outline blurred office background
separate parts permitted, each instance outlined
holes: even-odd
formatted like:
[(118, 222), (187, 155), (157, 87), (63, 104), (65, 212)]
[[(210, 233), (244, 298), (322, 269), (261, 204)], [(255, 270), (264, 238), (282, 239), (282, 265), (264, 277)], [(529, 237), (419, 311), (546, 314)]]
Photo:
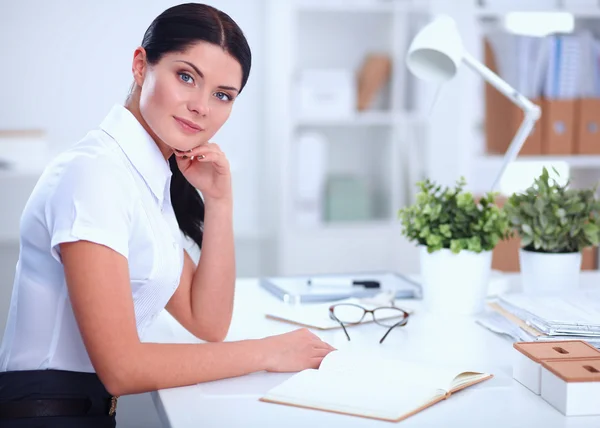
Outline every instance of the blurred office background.
[[(417, 273), (419, 252), (401, 236), (396, 211), (413, 200), (417, 181), (427, 177), (448, 185), (463, 175), (476, 195), (489, 190), (507, 147), (519, 123), (519, 111), (483, 83), (479, 77), (464, 67), (452, 81), (439, 88), (414, 80), (402, 61), (412, 36), (438, 13), (448, 13), (456, 20), (466, 48), (524, 94), (542, 105), (545, 117), (499, 185), (503, 195), (527, 187), (543, 165), (554, 167), (575, 186), (600, 180), (600, 69), (600, 6), (597, 0), (206, 0), (231, 15), (245, 31), (253, 52), (253, 67), (247, 87), (236, 103), (230, 120), (214, 139), (229, 156), (234, 180), (236, 250), (239, 276), (283, 275), (384, 270)], [(131, 84), (131, 57), (149, 23), (165, 9), (179, 2), (165, 0), (85, 1), (0, 0), (0, 339), (3, 332), (19, 248), (19, 215), (44, 165), (56, 154), (78, 141), (88, 130), (97, 127), (114, 103), (122, 103)], [(125, 398), (118, 411), (121, 427), (160, 426), (148, 395)], [(518, 270), (516, 252), (504, 247), (493, 257), (496, 269)], [(595, 269), (597, 256), (589, 253), (586, 268)]]

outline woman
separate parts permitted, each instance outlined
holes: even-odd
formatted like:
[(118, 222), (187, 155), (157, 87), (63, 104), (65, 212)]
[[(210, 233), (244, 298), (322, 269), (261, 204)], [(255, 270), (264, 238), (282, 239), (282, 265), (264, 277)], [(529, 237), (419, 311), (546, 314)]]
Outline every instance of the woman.
[[(153, 21), (134, 53), (132, 68), (134, 83), (125, 106), (115, 106), (99, 127), (48, 165), (27, 203), (21, 221), (21, 245), (7, 327), (0, 353), (0, 426), (102, 427), (115, 426), (115, 403), (118, 396), (238, 376), (257, 371), (296, 371), (316, 367), (333, 348), (305, 329), (257, 340), (223, 343), (231, 321), (235, 279), (231, 180), (228, 160), (216, 144), (208, 142), (228, 118), (233, 104), (247, 82), (252, 55), (242, 32), (230, 16), (207, 5), (187, 4), (168, 9)], [(139, 337), (164, 307), (190, 332), (211, 344), (142, 344)], [(203, 249), (197, 267), (182, 248), (181, 232)]]

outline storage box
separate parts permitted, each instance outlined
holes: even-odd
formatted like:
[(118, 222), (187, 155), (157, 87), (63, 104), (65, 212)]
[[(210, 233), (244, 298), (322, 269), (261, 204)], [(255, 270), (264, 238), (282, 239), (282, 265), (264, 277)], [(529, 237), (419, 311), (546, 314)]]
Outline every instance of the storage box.
[(600, 415), (600, 357), (592, 358), (562, 359), (542, 362), (541, 381), (541, 395), (546, 401), (562, 413), (567, 416)]
[(544, 99), (542, 102), (542, 115), (541, 119), (542, 127), (542, 153), (550, 155), (566, 155), (575, 153), (575, 140), (576, 136), (575, 129), (575, 118), (576, 100), (550, 99)]
[(513, 370), (513, 378), (538, 395), (541, 393), (541, 363), (554, 360), (580, 358), (600, 358), (600, 351), (583, 341), (544, 341), (542, 342), (518, 342), (513, 345), (517, 352), (514, 353)]
[(298, 93), (297, 114), (303, 119), (342, 118), (352, 117), (356, 111), (356, 90), (355, 75), (353, 69), (305, 69), (300, 72), (296, 89)]
[(576, 127), (575, 150), (576, 154), (600, 154), (600, 99), (592, 98), (586, 98), (577, 100), (576, 107)]

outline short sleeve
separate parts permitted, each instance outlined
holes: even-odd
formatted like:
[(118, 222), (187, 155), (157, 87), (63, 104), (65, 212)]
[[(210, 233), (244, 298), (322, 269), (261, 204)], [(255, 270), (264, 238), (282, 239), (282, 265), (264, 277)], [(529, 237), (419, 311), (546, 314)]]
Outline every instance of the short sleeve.
[(50, 249), (53, 257), (61, 263), (59, 244), (83, 240), (88, 241), (108, 247), (128, 258), (129, 254), (129, 240), (132, 227), (132, 189), (131, 180), (124, 166), (106, 155), (95, 157), (75, 157), (70, 161), (57, 179), (57, 184), (46, 202), (45, 216), (50, 238)]

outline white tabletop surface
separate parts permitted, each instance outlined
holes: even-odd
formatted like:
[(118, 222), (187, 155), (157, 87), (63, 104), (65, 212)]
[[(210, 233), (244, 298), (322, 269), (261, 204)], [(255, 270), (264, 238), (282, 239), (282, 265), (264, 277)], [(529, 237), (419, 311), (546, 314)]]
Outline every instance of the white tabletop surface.
[[(435, 364), (458, 365), (495, 374), (494, 378), (464, 390), (437, 404), (401, 422), (403, 427), (541, 427), (547, 428), (570, 427), (600, 427), (600, 417), (565, 417), (542, 399), (512, 379), (512, 359), (514, 352), (510, 341), (491, 332), (477, 324), (469, 317), (435, 317), (422, 311), (420, 300), (397, 301), (415, 311), (406, 326), (393, 331), (382, 345), (378, 343), (386, 328), (371, 323), (348, 329), (352, 340), (348, 342), (342, 330), (315, 331), (321, 338), (340, 350), (351, 349), (355, 352), (370, 352), (393, 355), (407, 361), (417, 361)], [(263, 402), (258, 399), (267, 391), (294, 374), (260, 372), (246, 376), (173, 389), (161, 390), (152, 395), (163, 425), (174, 428), (203, 427), (329, 427), (387, 427), (393, 423)], [(292, 325), (265, 318), (267, 312), (284, 304), (259, 287), (257, 280), (243, 279), (237, 281), (234, 315), (227, 341), (264, 337), (297, 329)], [(199, 342), (165, 312), (158, 318), (145, 340), (160, 342), (195, 343)], [(585, 284), (600, 283), (600, 274), (584, 273), (581, 281)], [(519, 277), (510, 276), (509, 287), (514, 287)]]

